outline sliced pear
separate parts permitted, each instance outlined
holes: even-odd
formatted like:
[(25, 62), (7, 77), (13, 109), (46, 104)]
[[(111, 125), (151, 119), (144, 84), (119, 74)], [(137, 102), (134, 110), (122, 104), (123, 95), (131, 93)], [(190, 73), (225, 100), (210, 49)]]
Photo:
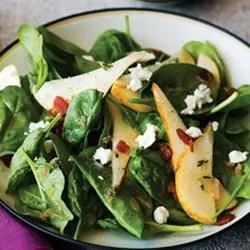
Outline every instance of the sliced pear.
[[(221, 183), (222, 182), (218, 182), (220, 183), (219, 187), (220, 197), (219, 199), (215, 201), (216, 205), (216, 207), (217, 211), (218, 211), (223, 208), (227, 205), (231, 197), (230, 193), (229, 193)], [(234, 198), (226, 208), (225, 210), (229, 210), (233, 208), (237, 205), (237, 200), (235, 199)]]
[[(138, 135), (138, 132), (129, 126), (124, 120), (122, 116), (122, 114), (118, 107), (111, 101), (108, 101), (108, 105), (109, 111), (111, 115), (113, 126), (113, 138), (112, 142), (113, 146), (112, 165), (112, 187), (114, 190), (118, 188), (119, 188), (124, 177), (126, 173), (126, 170), (130, 156), (130, 153), (132, 151), (132, 148), (136, 147), (136, 143), (135, 140)], [(117, 143), (121, 140), (123, 140), (130, 148), (130, 152), (125, 153), (121, 153), (116, 151), (116, 147)]]
[(218, 68), (214, 61), (211, 58), (204, 54), (200, 54), (197, 61), (197, 66), (207, 69), (210, 73), (212, 73), (215, 79), (217, 84), (220, 84), (221, 80), (220, 73)]
[(182, 48), (180, 52), (178, 53), (177, 57), (180, 63), (192, 64), (195, 65), (195, 62), (192, 56), (188, 51), (183, 48)]
[(176, 180), (176, 190), (178, 199), (182, 207), (187, 214), (193, 219), (202, 223), (208, 224), (212, 224), (216, 222), (216, 206), (215, 201), (212, 195), (205, 190), (203, 185), (201, 179), (205, 176), (212, 178), (213, 152), (213, 129), (210, 123), (205, 130), (203, 135), (197, 139), (194, 143), (193, 148), (193, 152), (190, 151), (190, 148), (186, 148), (186, 151), (180, 159), (179, 162), (179, 167), (177, 171), (175, 176)]
[(121, 78), (115, 82), (112, 86), (111, 91), (111, 95), (113, 96), (120, 102), (126, 106), (136, 111), (141, 112), (148, 112), (152, 111), (152, 108), (151, 107), (147, 105), (141, 104), (132, 103), (131, 100), (134, 99), (139, 99), (140, 97), (139, 93), (138, 92), (134, 92), (131, 90), (127, 88), (128, 82), (128, 80), (124, 78)]
[(176, 171), (178, 167), (178, 162), (180, 158), (181, 155), (185, 152), (187, 147), (179, 137), (177, 134), (176, 130), (179, 129), (186, 130), (186, 126), (184, 124), (182, 120), (172, 105), (163, 92), (159, 87), (157, 84), (153, 83), (152, 88), (155, 103), (158, 111), (163, 122), (164, 127), (168, 138), (169, 144), (171, 148), (173, 153), (171, 161), (172, 161), (172, 165), (175, 172)]

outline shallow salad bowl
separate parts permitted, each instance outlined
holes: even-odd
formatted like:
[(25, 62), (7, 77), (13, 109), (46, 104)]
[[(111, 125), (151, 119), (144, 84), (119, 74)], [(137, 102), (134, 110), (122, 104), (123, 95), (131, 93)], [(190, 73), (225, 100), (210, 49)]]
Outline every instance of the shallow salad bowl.
[[(160, 49), (170, 54), (174, 53), (180, 49), (185, 42), (192, 40), (199, 40), (203, 41), (208, 40), (216, 46), (224, 60), (231, 78), (232, 85), (237, 87), (243, 84), (250, 84), (249, 64), (250, 58), (250, 49), (248, 44), (239, 38), (228, 32), (212, 25), (198, 20), (172, 13), (151, 10), (135, 9), (118, 9), (114, 10), (104, 10), (84, 13), (61, 19), (47, 25), (52, 31), (86, 49), (90, 48), (98, 34), (108, 29), (114, 28), (121, 30), (125, 30), (125, 17), (127, 14), (130, 18), (131, 31), (135, 40), (145, 47), (148, 47)], [(122, 231), (114, 232), (99, 230), (89, 230), (81, 237), (80, 241), (75, 241), (68, 237), (60, 235), (56, 232), (37, 223), (17, 215), (13, 208), (13, 199), (5, 194), (6, 182), (6, 168), (0, 165), (0, 203), (15, 216), (34, 227), (53, 236), (84, 246), (101, 247), (106, 247), (135, 249), (160, 248), (179, 245), (192, 242), (207, 237), (220, 231), (228, 227), (248, 214), (250, 210), (250, 201), (246, 201), (240, 204), (234, 211), (236, 218), (229, 223), (223, 226), (205, 226), (203, 231), (198, 233), (176, 233), (161, 235), (145, 240), (140, 240)], [(0, 61), (0, 69), (9, 64), (16, 64), (20, 74), (27, 72), (28, 68), (28, 61), (24, 51), (18, 43), (14, 42), (3, 51)]]

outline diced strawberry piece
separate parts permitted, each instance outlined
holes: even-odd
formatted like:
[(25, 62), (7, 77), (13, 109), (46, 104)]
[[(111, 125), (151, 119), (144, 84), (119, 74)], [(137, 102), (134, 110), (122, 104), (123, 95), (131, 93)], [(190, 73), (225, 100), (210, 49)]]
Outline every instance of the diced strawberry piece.
[(176, 191), (175, 181), (173, 180), (172, 180), (168, 182), (168, 188), (167, 186), (168, 190), (168, 193), (172, 194), (175, 200), (178, 200), (177, 196)]
[(161, 152), (162, 157), (164, 161), (169, 161), (172, 157), (173, 153), (171, 148), (164, 143), (159, 143), (159, 148)]
[(67, 101), (65, 101), (62, 97), (58, 96), (57, 96), (54, 101), (53, 106), (53, 107), (50, 111), (51, 114), (53, 115), (57, 115), (59, 112), (63, 117), (66, 113), (69, 105)]
[(230, 213), (226, 213), (221, 215), (217, 218), (217, 222), (214, 224), (220, 226), (224, 225), (228, 223), (234, 219), (235, 219), (235, 215)]
[(13, 155), (7, 155), (0, 157), (0, 159), (5, 165), (5, 166), (9, 167), (12, 159)]
[(179, 137), (183, 142), (184, 143), (190, 147), (191, 152), (193, 152), (193, 139), (181, 129), (179, 127), (176, 131), (178, 136), (179, 136)]
[(117, 152), (126, 154), (129, 153), (130, 149), (130, 147), (125, 141), (121, 140), (120, 139), (116, 146), (116, 148)]

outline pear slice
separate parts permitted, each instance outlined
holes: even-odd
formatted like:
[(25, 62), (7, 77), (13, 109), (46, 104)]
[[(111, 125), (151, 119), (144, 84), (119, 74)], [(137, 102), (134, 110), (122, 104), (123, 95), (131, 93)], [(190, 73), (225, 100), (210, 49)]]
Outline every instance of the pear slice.
[(222, 184), (217, 178), (207, 178), (205, 179), (204, 179), (202, 183), (203, 183), (205, 191), (206, 191), (212, 195), (215, 201), (216, 209), (218, 211), (222, 209), (228, 210), (231, 209), (237, 205), (237, 201), (238, 200), (234, 199), (228, 204), (228, 203), (231, 198), (230, 194)]
[(197, 61), (197, 66), (207, 69), (210, 73), (212, 73), (214, 77), (217, 84), (220, 85), (221, 79), (219, 70), (217, 66), (213, 60), (211, 58), (204, 54), (200, 54)]
[(177, 57), (179, 61), (179, 63), (183, 63), (195, 65), (195, 62), (193, 58), (189, 52), (183, 48), (182, 48), (180, 52), (178, 53)]
[[(135, 146), (137, 145), (135, 141), (136, 137), (139, 135), (137, 131), (130, 127), (124, 120), (122, 116), (122, 114), (120, 110), (112, 101), (108, 101), (108, 108), (111, 115), (113, 127), (113, 137), (112, 142), (113, 146), (112, 153), (113, 151), (112, 160), (112, 186), (113, 190), (117, 189), (119, 188), (126, 173), (126, 171), (128, 163), (130, 157), (130, 153)], [(130, 148), (130, 152), (127, 153), (123, 153), (117, 152), (116, 147), (117, 143), (121, 140), (123, 140)]]
[(138, 92), (134, 92), (131, 90), (127, 88), (128, 82), (128, 80), (124, 78), (121, 78), (114, 83), (113, 84), (111, 90), (111, 95), (117, 99), (120, 102), (133, 110), (140, 112), (148, 112), (152, 111), (152, 108), (149, 106), (144, 104), (140, 104), (132, 103), (131, 100), (134, 99), (139, 99), (140, 97), (139, 93)]
[(212, 224), (216, 222), (216, 206), (215, 201), (213, 196), (205, 190), (203, 185), (201, 181), (205, 175), (206, 176), (212, 178), (213, 154), (213, 130), (211, 124), (209, 123), (202, 136), (197, 139), (194, 143), (193, 148), (193, 152), (190, 151), (190, 148), (186, 148), (186, 152), (182, 156), (179, 161), (179, 167), (177, 171), (175, 176), (176, 180), (176, 191), (178, 199), (181, 205), (184, 210), (190, 217), (199, 222), (206, 224)]
[(164, 127), (168, 138), (169, 144), (171, 148), (173, 153), (171, 161), (172, 161), (172, 165), (175, 172), (176, 171), (178, 167), (178, 162), (180, 158), (181, 155), (185, 152), (187, 147), (179, 137), (177, 134), (177, 129), (181, 129), (185, 131), (186, 131), (186, 127), (178, 114), (172, 105), (163, 92), (157, 84), (153, 83), (152, 88), (155, 103), (158, 111), (163, 122)]

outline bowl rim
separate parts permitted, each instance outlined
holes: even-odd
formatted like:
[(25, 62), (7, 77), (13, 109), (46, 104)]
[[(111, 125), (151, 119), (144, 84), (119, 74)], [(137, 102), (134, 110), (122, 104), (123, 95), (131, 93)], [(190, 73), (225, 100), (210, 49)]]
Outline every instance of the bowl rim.
[[(173, 15), (178, 17), (182, 17), (205, 24), (231, 36), (246, 46), (250, 48), (250, 43), (244, 39), (225, 28), (206, 20), (186, 14), (173, 11), (165, 10), (143, 7), (121, 7), (119, 8), (104, 8), (95, 10), (85, 11), (65, 16), (43, 24), (40, 26), (48, 27), (69, 20), (79, 17), (83, 17), (89, 15), (108, 12), (131, 11), (148, 12), (152, 12), (164, 14), (168, 14)], [(49, 236), (66, 242), (75, 245), (82, 247), (104, 249), (118, 249), (117, 247), (106, 246), (102, 246), (97, 244), (76, 240), (68, 236), (60, 234), (61, 233), (51, 231), (38, 225), (34, 223), (29, 219), (19, 214), (0, 198), (0, 207), (2, 207), (21, 222)], [(174, 246), (188, 245), (193, 243), (198, 242), (206, 238), (209, 238), (216, 234), (220, 233), (225, 230), (227, 230), (237, 223), (247, 215), (247, 214), (241, 218), (237, 221), (231, 225), (217, 232), (212, 233), (208, 235), (205, 235), (199, 239), (186, 242), (169, 247), (169, 249), (176, 247)], [(9, 52), (13, 50), (19, 43), (18, 38), (13, 41), (6, 46), (0, 51), (0, 62), (2, 61), (3, 57), (7, 56)], [(165, 247), (155, 247), (154, 249), (165, 249)], [(126, 250), (131, 248), (121, 247), (119, 249)], [(144, 249), (142, 248), (136, 248), (139, 249)]]

